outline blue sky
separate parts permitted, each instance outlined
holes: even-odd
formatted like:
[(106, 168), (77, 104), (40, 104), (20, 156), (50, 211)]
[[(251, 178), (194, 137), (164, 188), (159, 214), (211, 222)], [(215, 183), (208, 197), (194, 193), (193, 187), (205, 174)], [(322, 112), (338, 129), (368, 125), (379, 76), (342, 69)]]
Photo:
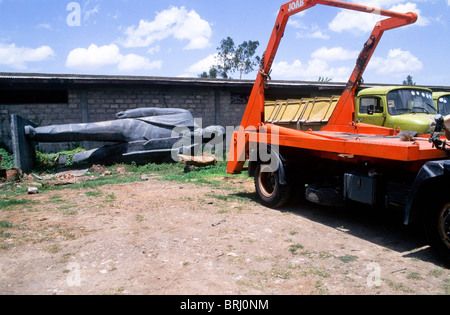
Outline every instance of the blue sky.
[[(214, 1), (200, 0), (183, 1), (179, 0), (0, 0), (0, 72), (62, 73), (112, 75), (137, 75), (171, 77), (197, 77), (200, 73), (209, 69), (221, 40), (229, 36), (238, 44), (246, 40), (258, 40), (261, 44), (257, 54), (262, 54), (266, 48), (280, 6), (288, 1), (264, 0), (218, 0)], [(370, 14), (345, 12), (339, 9), (319, 5), (291, 18), (273, 66), (272, 80), (298, 80), (317, 81), (319, 77), (332, 78), (332, 82), (346, 82), (355, 64), (356, 57), (367, 39), (378, 17)], [(450, 0), (345, 0), (351, 2), (404, 12), (412, 11), (420, 14), (417, 24), (386, 32), (364, 76), (366, 83), (400, 83), (410, 74), (418, 84), (450, 86)], [(245, 79), (254, 79), (257, 73), (251, 73)]]

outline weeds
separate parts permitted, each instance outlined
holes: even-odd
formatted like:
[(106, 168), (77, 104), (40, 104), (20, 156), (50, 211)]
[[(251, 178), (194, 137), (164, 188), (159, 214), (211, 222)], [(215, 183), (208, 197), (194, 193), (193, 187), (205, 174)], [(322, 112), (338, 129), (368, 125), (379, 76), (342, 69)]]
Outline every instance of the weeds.
[(14, 158), (13, 154), (12, 154), (5, 149), (1, 147), (0, 148), (0, 154), (2, 157), (1, 162), (0, 169), (3, 169), (10, 170), (14, 168)]
[(23, 199), (13, 199), (5, 198), (7, 199), (0, 200), (0, 210), (4, 210), (9, 208), (13, 206), (20, 205), (33, 204), (38, 203), (35, 201)]

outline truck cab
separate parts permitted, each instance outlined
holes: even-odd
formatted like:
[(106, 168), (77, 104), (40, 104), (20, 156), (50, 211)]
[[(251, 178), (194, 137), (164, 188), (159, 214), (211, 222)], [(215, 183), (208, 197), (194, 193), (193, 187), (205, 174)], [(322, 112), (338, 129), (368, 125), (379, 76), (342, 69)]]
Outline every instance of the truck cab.
[(450, 115), (450, 92), (434, 92), (433, 94), (433, 98), (435, 103), (438, 110), (438, 113), (444, 116), (446, 116)]
[(356, 121), (359, 122), (407, 131), (414, 131), (423, 134), (428, 134), (433, 131), (435, 122), (434, 118), (437, 113), (436, 106), (433, 100), (433, 94), (431, 90), (424, 88), (412, 86), (401, 86), (395, 87), (390, 86), (386, 87), (377, 87), (365, 89), (359, 92), (356, 100), (355, 111)]

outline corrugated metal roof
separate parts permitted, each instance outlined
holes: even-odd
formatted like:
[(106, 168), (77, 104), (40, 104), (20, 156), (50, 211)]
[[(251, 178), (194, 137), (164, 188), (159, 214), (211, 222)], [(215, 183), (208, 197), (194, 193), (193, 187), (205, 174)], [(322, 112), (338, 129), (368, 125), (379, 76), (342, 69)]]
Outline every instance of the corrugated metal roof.
[[(34, 73), (10, 73), (0, 72), (0, 83), (5, 81), (19, 83), (23, 82), (63, 84), (146, 84), (165, 85), (169, 84), (176, 85), (190, 85), (213, 86), (224, 86), (249, 87), (253, 86), (254, 80), (232, 80), (218, 79), (196, 78), (172, 77), (133, 76), (101, 75), (60, 74)], [(270, 86), (283, 88), (302, 87), (313, 87), (325, 89), (330, 88), (344, 88), (347, 83), (341, 82), (324, 82), (302, 81), (288, 81), (272, 80), (268, 82)], [(450, 86), (423, 86), (436, 91), (450, 91)], [(377, 83), (371, 84), (365, 83), (362, 87), (391, 86), (394, 84), (381, 84)]]

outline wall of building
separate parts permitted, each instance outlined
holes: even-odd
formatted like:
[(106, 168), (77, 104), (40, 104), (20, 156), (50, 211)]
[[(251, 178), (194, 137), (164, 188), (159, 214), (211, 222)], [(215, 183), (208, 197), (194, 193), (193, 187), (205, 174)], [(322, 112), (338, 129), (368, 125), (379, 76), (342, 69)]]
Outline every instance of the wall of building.
[[(7, 147), (11, 148), (10, 123), (10, 115), (17, 114), (41, 126), (75, 123), (85, 123), (112, 120), (116, 119), (116, 114), (126, 110), (145, 107), (172, 108), (182, 108), (190, 110), (194, 118), (201, 118), (203, 127), (212, 125), (235, 126), (239, 124), (245, 109), (246, 103), (236, 96), (232, 101), (232, 95), (238, 95), (225, 87), (175, 86), (151, 87), (147, 86), (98, 86), (94, 85), (90, 87), (76, 87), (68, 89), (67, 103), (49, 104), (0, 104), (0, 139)], [(80, 145), (87, 149), (98, 147), (99, 143), (87, 142), (81, 144), (77, 143), (69, 144), (40, 144), (40, 150), (45, 152), (66, 150)]]

